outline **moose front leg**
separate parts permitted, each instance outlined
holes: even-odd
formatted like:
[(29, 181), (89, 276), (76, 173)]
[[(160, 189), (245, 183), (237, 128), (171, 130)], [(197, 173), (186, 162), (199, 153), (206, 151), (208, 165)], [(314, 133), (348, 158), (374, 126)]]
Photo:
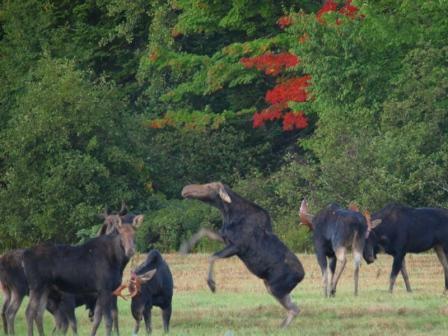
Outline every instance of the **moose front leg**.
[(403, 261), (405, 257), (405, 253), (399, 253), (401, 254), (396, 254), (394, 257), (391, 274), (390, 277), (390, 281), (389, 292), (392, 293), (398, 273), (402, 270)]
[(201, 228), (198, 232), (193, 235), (188, 241), (183, 242), (179, 250), (180, 254), (186, 254), (190, 252), (197, 243), (200, 240), (204, 237), (207, 237), (212, 240), (219, 241), (223, 243), (224, 243), (224, 241), (222, 237), (216, 232), (210, 229), (205, 228)]
[(403, 259), (402, 264), (401, 272), (403, 279), (404, 280), (407, 292), (412, 292), (411, 285), (410, 286), (409, 276), (407, 272), (406, 266), (405, 259)]
[(214, 280), (214, 265), (215, 261), (222, 258), (226, 258), (231, 257), (237, 254), (238, 253), (238, 249), (236, 246), (232, 245), (227, 245), (224, 249), (220, 251), (213, 254), (209, 259), (209, 267), (208, 274), (207, 283), (209, 287), (212, 292), (215, 292), (216, 288), (216, 284)]

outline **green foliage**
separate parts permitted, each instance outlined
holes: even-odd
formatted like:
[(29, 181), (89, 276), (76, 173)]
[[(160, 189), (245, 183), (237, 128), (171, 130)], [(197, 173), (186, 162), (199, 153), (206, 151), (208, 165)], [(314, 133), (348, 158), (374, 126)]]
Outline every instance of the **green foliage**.
[[(250, 123), (246, 122), (248, 131), (242, 131), (240, 125), (233, 126), (230, 122), (217, 129), (193, 130), (185, 129), (161, 130), (149, 140), (147, 150), (148, 157), (147, 162), (154, 180), (159, 190), (171, 198), (178, 198), (182, 187), (189, 183), (204, 183), (216, 180), (222, 180), (232, 185), (238, 176), (245, 176), (255, 167), (269, 168), (268, 164), (272, 159), (275, 142), (270, 133), (263, 131), (254, 131), (250, 129)], [(266, 136), (271, 139), (272, 143), (266, 142)], [(275, 161), (271, 164), (275, 167)]]
[(44, 239), (52, 239), (62, 242), (73, 241), (77, 231), (89, 225), (104, 204), (119, 204), (121, 199), (131, 200), (145, 194), (143, 185), (148, 176), (141, 159), (127, 152), (133, 150), (133, 135), (139, 130), (132, 130), (126, 111), (126, 105), (119, 92), (114, 86), (101, 82), (91, 84), (82, 72), (75, 69), (73, 63), (44, 58), (37, 66), (24, 86), (24, 93), (12, 112), (13, 116), (1, 139), (1, 154), (4, 164), (3, 182), (7, 187), (0, 189), (1, 216), (4, 223), (9, 223), (2, 230), (2, 243), (8, 241), (14, 244), (28, 245)]
[[(60, 1), (13, 0), (0, 3), (0, 203), (0, 249), (30, 245), (43, 240), (75, 242), (96, 234), (99, 220), (95, 217), (106, 204), (112, 209), (126, 199), (132, 211), (146, 213), (145, 226), (139, 233), (139, 248), (144, 251), (159, 234), (156, 246), (164, 250), (175, 250), (183, 239), (203, 225), (218, 228), (221, 222), (216, 211), (197, 202), (180, 201), (180, 190), (186, 183), (220, 180), (267, 209), (272, 215), (275, 232), (295, 250), (309, 249), (309, 233), (298, 227), (297, 211), (302, 197), (310, 199), (312, 213), (333, 200), (345, 206), (353, 200), (374, 211), (390, 200), (417, 206), (448, 206), (447, 83), (447, 1), (353, 1), (362, 14), (353, 19), (338, 13), (327, 13), (319, 23), (314, 13), (323, 5), (321, 0), (300, 1), (206, 0), (146, 1), (142, 0)], [(301, 132), (283, 132), (273, 123), (254, 130), (251, 123), (251, 114), (266, 107), (265, 92), (276, 84), (276, 78), (242, 66), (239, 59), (279, 51), (295, 53), (301, 60), (298, 66), (289, 69), (284, 78), (308, 74), (312, 77), (311, 102), (294, 104), (294, 108), (305, 111), (310, 120), (310, 127)], [(293, 14), (292, 26), (281, 30), (277, 23), (279, 17)], [(204, 243), (199, 250), (215, 247)]]
[(295, 50), (302, 60), (305, 71), (311, 74), (313, 81), (312, 89), (315, 95), (311, 108), (318, 117), (317, 129), (309, 140), (301, 142), (305, 149), (309, 150), (310, 171), (306, 172), (317, 203), (336, 201), (345, 204), (354, 199), (367, 207), (377, 209), (389, 201), (397, 201), (415, 205), (445, 206), (448, 200), (444, 182), (445, 153), (446, 93), (446, 54), (444, 38), (448, 32), (444, 12), (447, 5), (440, 2), (431, 2), (422, 7), (411, 1), (402, 1), (399, 6), (386, 1), (367, 1), (361, 6), (364, 17), (353, 20), (344, 20), (342, 24), (334, 24), (337, 14), (327, 14), (325, 24), (318, 23), (313, 17), (305, 16), (296, 17), (298, 24), (289, 31), (296, 36), (307, 32), (309, 39), (304, 43), (297, 43)]
[[(220, 226), (220, 216), (218, 211), (200, 202), (173, 200), (165, 203), (163, 207), (146, 215), (143, 226), (138, 230), (137, 245), (138, 249), (145, 252), (149, 247), (155, 241), (154, 247), (164, 251), (178, 251), (179, 245), (202, 227), (216, 228)], [(206, 247), (203, 242), (199, 249)]]

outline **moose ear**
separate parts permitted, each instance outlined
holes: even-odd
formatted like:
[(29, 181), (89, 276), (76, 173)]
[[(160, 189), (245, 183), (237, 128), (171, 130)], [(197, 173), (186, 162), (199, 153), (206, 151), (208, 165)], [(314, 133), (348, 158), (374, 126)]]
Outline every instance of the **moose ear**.
[(107, 223), (103, 223), (100, 229), (97, 234), (97, 236), (101, 236), (106, 234), (108, 228), (108, 224)]
[(225, 190), (224, 186), (221, 186), (219, 189), (219, 195), (222, 200), (227, 203), (231, 203), (231, 199), (227, 192)]
[(97, 236), (106, 235), (107, 235), (113, 232), (113, 230), (120, 227), (121, 225), (121, 219), (119, 223), (116, 215), (109, 215), (107, 216), (106, 216), (103, 224), (97, 235)]
[(144, 219), (144, 215), (138, 215), (134, 217), (133, 221), (132, 226), (136, 229), (141, 225)]
[(157, 269), (153, 269), (143, 274), (138, 276), (142, 284), (143, 283), (150, 281), (156, 273), (157, 271)]

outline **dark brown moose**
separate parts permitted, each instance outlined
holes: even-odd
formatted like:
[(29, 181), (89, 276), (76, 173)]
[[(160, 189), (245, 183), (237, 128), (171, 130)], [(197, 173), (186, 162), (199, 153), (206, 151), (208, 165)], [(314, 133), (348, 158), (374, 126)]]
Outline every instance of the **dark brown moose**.
[(105, 317), (106, 334), (110, 336), (112, 328), (112, 312), (115, 299), (111, 293), (121, 284), (123, 271), (126, 265), (135, 252), (135, 230), (143, 220), (143, 215), (129, 216), (133, 221), (127, 226), (119, 215), (110, 216), (111, 223), (116, 229), (118, 233), (93, 238), (80, 246), (44, 244), (25, 250), (23, 259), (25, 274), (28, 280), (30, 291), (30, 297), (26, 312), (26, 317), (29, 336), (33, 336), (33, 325), (35, 321), (40, 336), (44, 335), (43, 324), (43, 315), (48, 298), (50, 287), (72, 294), (94, 294), (97, 298), (91, 335), (95, 335), (103, 316)]
[[(287, 315), (282, 324), (283, 327), (287, 327), (299, 312), (299, 308), (292, 302), (290, 294), (297, 284), (303, 280), (305, 273), (302, 265), (299, 260), (272, 231), (272, 226), (269, 214), (259, 206), (243, 198), (234, 192), (227, 186), (219, 182), (213, 182), (208, 184), (196, 185), (188, 185), (183, 188), (182, 193), (183, 198), (196, 199), (202, 201), (218, 208), (221, 212), (223, 219), (223, 223), (219, 233), (203, 234), (223, 242), (226, 246), (222, 250), (213, 254), (209, 260), (209, 267), (208, 284), (213, 293), (216, 288), (213, 273), (213, 266), (217, 259), (238, 256), (252, 273), (263, 280), (267, 289), (287, 311)], [(191, 248), (194, 243), (190, 242), (183, 245)], [(192, 238), (197, 241), (198, 235)]]

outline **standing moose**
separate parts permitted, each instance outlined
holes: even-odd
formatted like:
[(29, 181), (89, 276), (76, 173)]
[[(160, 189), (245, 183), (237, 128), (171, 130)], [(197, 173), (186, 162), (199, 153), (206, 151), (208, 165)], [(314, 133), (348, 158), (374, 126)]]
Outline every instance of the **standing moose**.
[[(368, 231), (367, 222), (363, 215), (357, 211), (355, 207), (351, 209), (345, 209), (334, 203), (330, 204), (314, 216), (309, 214), (306, 200), (304, 199), (301, 204), (299, 215), (302, 223), (310, 228), (313, 232), (313, 240), (317, 259), (322, 273), (323, 287), (325, 296), (335, 296), (337, 284), (346, 264), (346, 257), (347, 249), (351, 246), (353, 254), (355, 270), (354, 271), (354, 294), (358, 295), (359, 269), (362, 258), (365, 241)], [(329, 267), (331, 276), (330, 285), (328, 282), (327, 257), (330, 261)]]
[[(222, 212), (223, 224), (218, 233), (214, 233), (208, 236), (224, 242), (226, 246), (220, 251), (213, 254), (209, 260), (208, 284), (210, 289), (214, 292), (216, 288), (213, 272), (213, 267), (216, 260), (237, 255), (252, 273), (263, 280), (267, 289), (287, 311), (287, 315), (282, 324), (283, 327), (287, 327), (299, 312), (299, 308), (292, 302), (290, 293), (304, 277), (305, 273), (302, 265), (298, 259), (271, 230), (271, 220), (269, 214), (262, 208), (238, 195), (227, 186), (219, 182), (213, 182), (208, 184), (198, 185), (188, 185), (183, 188), (181, 195), (185, 198), (200, 200), (218, 208)], [(191, 247), (191, 242), (183, 245)], [(197, 242), (197, 236), (193, 238)]]
[(120, 215), (108, 216), (108, 221), (116, 228), (117, 233), (101, 236), (91, 239), (84, 244), (76, 246), (44, 244), (25, 250), (23, 258), (24, 270), (29, 283), (30, 295), (29, 303), (26, 310), (26, 317), (29, 336), (33, 336), (33, 325), (35, 321), (40, 335), (44, 335), (43, 324), (43, 315), (48, 298), (49, 290), (53, 288), (72, 294), (95, 294), (97, 298), (91, 335), (95, 335), (104, 314), (106, 325), (106, 334), (110, 336), (112, 327), (112, 311), (114, 299), (112, 293), (121, 283), (123, 271), (126, 265), (135, 252), (135, 230), (143, 222), (143, 215), (133, 216), (128, 216), (130, 223), (123, 223)]
[(433, 247), (444, 270), (445, 284), (445, 292), (448, 292), (448, 210), (439, 208), (413, 208), (396, 204), (389, 204), (378, 212), (367, 218), (371, 232), (367, 240), (364, 252), (364, 258), (370, 265), (376, 258), (377, 253), (382, 249), (388, 254), (393, 256), (392, 270), (390, 276), (390, 280), (389, 291), (392, 293), (397, 276), (400, 270), (404, 279), (407, 291), (411, 293), (411, 288), (405, 264), (405, 255), (408, 253), (420, 253), (429, 250)]

